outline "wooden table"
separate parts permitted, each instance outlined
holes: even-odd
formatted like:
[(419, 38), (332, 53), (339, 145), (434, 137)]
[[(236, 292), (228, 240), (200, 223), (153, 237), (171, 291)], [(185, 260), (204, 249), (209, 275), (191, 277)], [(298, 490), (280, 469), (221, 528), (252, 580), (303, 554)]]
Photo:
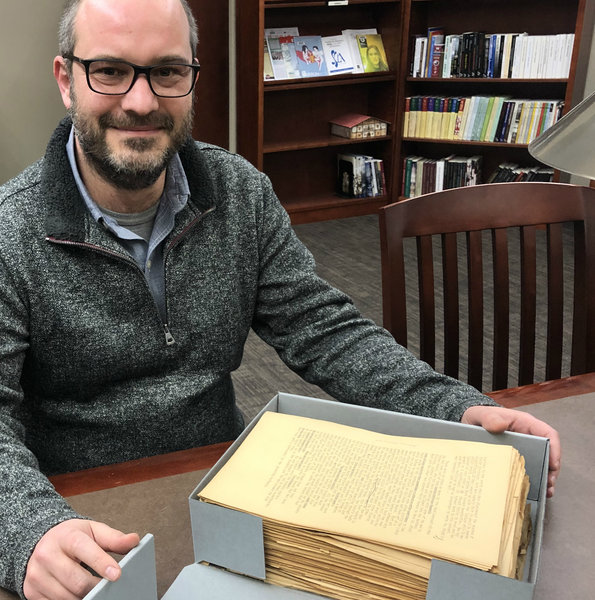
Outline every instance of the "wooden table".
[[(560, 431), (563, 448), (563, 466), (554, 498), (548, 501), (539, 576), (534, 600), (582, 599), (592, 597), (595, 581), (592, 559), (595, 549), (595, 526), (591, 517), (595, 483), (590, 467), (591, 457), (595, 455), (595, 373), (491, 393), (494, 399), (506, 406), (519, 407), (548, 422)], [(149, 531), (155, 535), (158, 590), (159, 598), (163, 595), (183, 567), (193, 562), (193, 555), (188, 503), (188, 496), (205, 473), (223, 453), (230, 442), (52, 477), (51, 481), (76, 510), (124, 531), (136, 531), (142, 536)], [(0, 588), (0, 600), (14, 600), (17, 596)]]

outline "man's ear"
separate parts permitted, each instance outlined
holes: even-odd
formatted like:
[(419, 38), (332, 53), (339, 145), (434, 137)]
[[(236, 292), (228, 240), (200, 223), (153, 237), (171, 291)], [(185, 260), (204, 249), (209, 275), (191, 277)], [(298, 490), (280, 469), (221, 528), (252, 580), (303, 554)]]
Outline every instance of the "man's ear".
[(63, 103), (66, 109), (70, 109), (71, 105), (70, 89), (71, 83), (71, 77), (65, 59), (61, 56), (56, 56), (53, 63), (53, 72), (59, 88)]

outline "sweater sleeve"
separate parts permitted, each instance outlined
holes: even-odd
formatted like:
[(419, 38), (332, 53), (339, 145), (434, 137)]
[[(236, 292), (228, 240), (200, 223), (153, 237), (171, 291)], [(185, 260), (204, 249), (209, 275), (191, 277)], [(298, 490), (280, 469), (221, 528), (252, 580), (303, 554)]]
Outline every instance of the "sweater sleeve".
[(306, 380), (319, 386), (339, 401), (448, 420), (459, 421), (467, 407), (475, 405), (496, 405), (493, 401), (469, 385), (438, 373), (397, 343), (387, 331), (362, 317), (349, 298), (316, 275), (313, 257), (294, 234), (287, 215), (276, 198), (267, 178), (262, 177), (263, 201), (259, 224), (260, 278), (254, 329), (261, 338), (274, 347), (283, 361)]
[(6, 266), (0, 256), (0, 549), (0, 586), (17, 592), (23, 597), (22, 589), (27, 563), (37, 542), (50, 528), (63, 521), (73, 518), (80, 518), (54, 489), (48, 479), (40, 472), (36, 458), (26, 446), (26, 414), (20, 380), (24, 364), (29, 334), (26, 302), (19, 294)]

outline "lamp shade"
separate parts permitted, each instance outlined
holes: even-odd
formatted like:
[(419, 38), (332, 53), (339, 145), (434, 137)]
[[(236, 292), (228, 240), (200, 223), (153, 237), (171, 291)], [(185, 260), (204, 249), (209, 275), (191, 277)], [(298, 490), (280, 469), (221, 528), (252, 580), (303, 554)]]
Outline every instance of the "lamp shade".
[(533, 140), (529, 145), (529, 153), (539, 161), (564, 172), (595, 180), (595, 92), (582, 101), (541, 135)]

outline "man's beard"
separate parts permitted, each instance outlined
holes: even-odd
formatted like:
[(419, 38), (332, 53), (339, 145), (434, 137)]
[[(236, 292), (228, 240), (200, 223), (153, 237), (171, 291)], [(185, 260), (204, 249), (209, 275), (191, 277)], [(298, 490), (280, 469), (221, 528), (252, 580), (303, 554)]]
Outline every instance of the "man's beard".
[[(88, 162), (101, 177), (117, 188), (128, 190), (138, 190), (147, 188), (154, 184), (166, 168), (171, 158), (175, 155), (191, 134), (194, 112), (192, 107), (178, 124), (168, 115), (155, 112), (144, 116), (129, 112), (119, 117), (106, 112), (96, 120), (83, 115), (78, 110), (76, 99), (72, 97), (72, 104), (69, 112), (71, 116), (78, 141)], [(119, 155), (108, 146), (106, 137), (107, 129), (111, 127), (125, 129), (142, 126), (149, 126), (161, 129), (169, 134), (169, 144), (159, 151), (154, 149), (158, 143), (156, 139), (148, 137), (125, 139), (124, 144), (131, 152), (129, 156)]]

